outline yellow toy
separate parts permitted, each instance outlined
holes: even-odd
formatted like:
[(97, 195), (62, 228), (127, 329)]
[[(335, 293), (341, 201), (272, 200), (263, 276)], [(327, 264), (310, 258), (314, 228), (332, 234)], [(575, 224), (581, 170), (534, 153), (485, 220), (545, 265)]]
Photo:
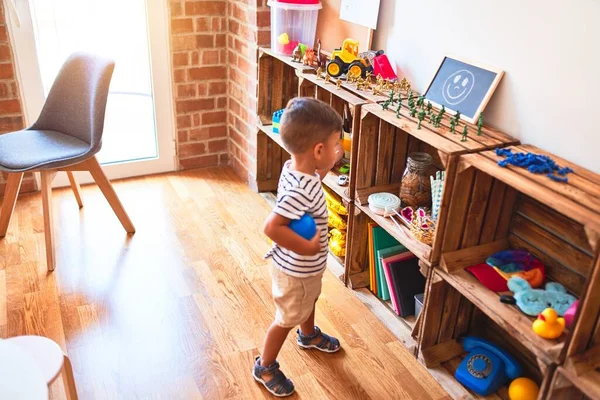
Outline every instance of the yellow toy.
[(537, 384), (533, 380), (524, 377), (520, 377), (512, 381), (508, 390), (509, 400), (536, 400), (538, 396), (539, 388)]
[(286, 45), (290, 43), (289, 37), (287, 33), (282, 33), (278, 38), (278, 42), (283, 45)]
[(346, 253), (346, 233), (337, 229), (331, 229), (329, 232), (330, 239), (329, 240), (329, 247), (333, 254), (339, 257), (344, 257)]
[(546, 339), (555, 339), (561, 336), (565, 328), (565, 322), (564, 318), (558, 316), (557, 312), (551, 308), (546, 308), (542, 313), (538, 315), (538, 319), (533, 322), (532, 328), (536, 334)]
[(345, 73), (364, 77), (371, 66), (368, 59), (359, 57), (359, 42), (352, 39), (346, 39), (340, 49), (335, 49), (331, 55), (331, 59), (326, 66), (326, 70), (329, 75), (336, 78)]
[(331, 228), (336, 228), (339, 230), (345, 230), (347, 229), (347, 225), (345, 221), (334, 211), (330, 209), (329, 212), (328, 222), (328, 226), (333, 227)]

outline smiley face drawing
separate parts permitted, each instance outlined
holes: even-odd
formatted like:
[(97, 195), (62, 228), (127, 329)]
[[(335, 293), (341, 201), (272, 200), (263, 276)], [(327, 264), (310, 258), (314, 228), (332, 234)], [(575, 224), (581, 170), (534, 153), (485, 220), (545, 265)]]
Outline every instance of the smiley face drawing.
[(473, 73), (465, 69), (462, 69), (451, 74), (444, 83), (442, 90), (442, 94), (445, 101), (450, 105), (456, 105), (462, 103), (469, 95), (474, 87), (475, 79)]

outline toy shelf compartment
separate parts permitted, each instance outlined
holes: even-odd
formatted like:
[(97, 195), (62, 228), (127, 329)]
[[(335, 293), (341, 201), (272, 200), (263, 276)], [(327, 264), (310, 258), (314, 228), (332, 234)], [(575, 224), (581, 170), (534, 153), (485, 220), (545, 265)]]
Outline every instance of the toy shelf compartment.
[[(495, 322), (471, 303), (470, 299), (464, 296), (441, 277), (438, 270), (434, 270), (427, 284), (428, 288), (426, 292), (428, 296), (422, 312), (421, 329), (418, 334), (419, 352), (419, 359), (450, 395), (454, 398), (469, 398), (508, 399), (508, 391), (506, 385), (495, 393), (487, 396), (480, 396), (472, 392), (460, 384), (454, 377), (455, 372), (462, 361), (467, 355), (458, 339), (464, 336), (473, 336), (480, 337), (494, 343), (511, 354), (519, 362), (523, 371), (522, 375), (533, 379), (540, 387), (540, 392), (546, 392), (554, 370), (553, 366), (541, 368), (535, 357), (526, 346), (506, 335), (504, 328)], [(542, 393), (538, 398), (545, 398)]]
[[(438, 261), (441, 251), (441, 244), (438, 239), (445, 228), (445, 212), (452, 194), (454, 173), (457, 167), (459, 155), (514, 144), (517, 140), (495, 131), (484, 129), (482, 136), (476, 136), (474, 127), (473, 136), (469, 136), (467, 142), (460, 142), (461, 135), (450, 133), (446, 122), (439, 128), (434, 128), (427, 122), (423, 122), (420, 130), (417, 126), (417, 122), (406, 113), (407, 109), (403, 106), (398, 119), (395, 111), (383, 110), (381, 105), (371, 104), (362, 107), (361, 125), (357, 153), (355, 201), (358, 211), (365, 216), (358, 215), (351, 231), (353, 243), (361, 243), (361, 238), (366, 236), (363, 220), (371, 218), (418, 257), (421, 261), (430, 266)], [(368, 208), (368, 195), (379, 192), (388, 192), (398, 195), (408, 156), (415, 151), (427, 152), (432, 156), (434, 168), (446, 172), (437, 228), (432, 247), (417, 240), (406, 226), (398, 226), (390, 219), (376, 215)], [(352, 287), (358, 287), (368, 281), (368, 274), (365, 263), (366, 251), (363, 246), (352, 246), (348, 273)]]
[[(426, 316), (422, 322), (420, 354), (427, 364), (440, 362), (440, 353), (451, 358), (452, 352), (442, 352), (462, 333), (462, 329), (454, 328), (452, 334), (444, 335), (438, 334), (440, 327), (448, 326), (448, 320), (461, 327), (460, 321), (475, 312), (483, 314), (501, 328), (505, 338), (526, 348), (527, 357), (537, 363), (545, 385), (549, 382), (554, 367), (563, 361), (569, 344), (577, 340), (577, 332), (584, 330), (586, 319), (578, 315), (573, 327), (556, 340), (546, 340), (536, 335), (532, 329), (533, 318), (524, 314), (515, 306), (500, 303), (498, 294), (488, 289), (464, 268), (485, 262), (488, 256), (497, 251), (508, 249), (526, 249), (545, 264), (547, 280), (561, 283), (585, 304), (598, 303), (597, 297), (589, 288), (592, 282), (597, 281), (600, 183), (600, 176), (553, 156), (559, 165), (571, 167), (574, 171), (569, 177), (569, 183), (555, 182), (546, 177), (530, 174), (526, 169), (510, 166), (502, 169), (497, 163), (500, 159), (492, 150), (481, 153), (462, 155), (457, 168), (452, 198), (447, 211), (447, 220), (442, 242), (441, 264), (435, 268), (435, 275), (441, 283), (436, 286), (430, 283), (429, 295), (425, 300)], [(512, 151), (531, 151), (538, 154), (544, 152), (531, 146), (514, 146)], [(597, 311), (589, 320), (595, 321), (598, 317)]]
[(295, 71), (302, 71), (315, 74), (315, 69), (309, 66), (305, 66), (300, 62), (294, 62), (291, 57), (277, 54), (270, 49), (262, 48), (259, 49), (258, 68), (258, 116), (261, 124), (266, 125), (272, 124), (272, 116), (274, 112), (284, 108), (289, 100), (298, 96), (298, 78)]
[(285, 150), (279, 134), (273, 132), (273, 125), (257, 125), (257, 166), (256, 179), (258, 192), (276, 192), (281, 171), (285, 162), (290, 159), (289, 153)]
[(366, 102), (358, 97), (341, 88), (337, 88), (336, 84), (331, 81), (328, 82), (323, 79), (317, 79), (317, 75), (304, 73), (298, 70), (299, 84), (299, 94), (304, 97), (314, 97), (325, 102), (331, 106), (343, 117), (345, 108), (347, 108), (352, 119), (351, 132), (352, 130), (352, 150), (350, 160), (344, 160), (350, 164), (349, 185), (341, 187), (337, 183), (338, 176), (341, 175), (339, 168), (335, 168), (324, 180), (325, 185), (330, 188), (343, 198), (346, 202), (352, 202), (354, 199), (356, 176), (355, 172), (359, 137), (361, 108)]

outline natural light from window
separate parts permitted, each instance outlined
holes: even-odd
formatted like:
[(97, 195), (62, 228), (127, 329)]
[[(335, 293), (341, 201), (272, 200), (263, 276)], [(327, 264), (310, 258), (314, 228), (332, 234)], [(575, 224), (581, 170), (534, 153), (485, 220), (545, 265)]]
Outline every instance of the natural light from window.
[(145, 0), (30, 0), (37, 51), (45, 94), (47, 94), (58, 71), (66, 58), (75, 51), (85, 51), (103, 55), (114, 59), (116, 64), (110, 88), (106, 113), (103, 140), (103, 147), (98, 157), (102, 164), (153, 158), (158, 156), (153, 99), (148, 35)]

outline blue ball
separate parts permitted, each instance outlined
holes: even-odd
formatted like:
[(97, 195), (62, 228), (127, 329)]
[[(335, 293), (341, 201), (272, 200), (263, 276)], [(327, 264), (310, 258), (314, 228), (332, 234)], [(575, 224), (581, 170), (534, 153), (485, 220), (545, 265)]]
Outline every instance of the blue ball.
[(312, 239), (316, 233), (317, 229), (316, 223), (312, 217), (308, 214), (304, 214), (299, 220), (292, 220), (289, 225), (292, 230), (299, 235), (308, 240)]

